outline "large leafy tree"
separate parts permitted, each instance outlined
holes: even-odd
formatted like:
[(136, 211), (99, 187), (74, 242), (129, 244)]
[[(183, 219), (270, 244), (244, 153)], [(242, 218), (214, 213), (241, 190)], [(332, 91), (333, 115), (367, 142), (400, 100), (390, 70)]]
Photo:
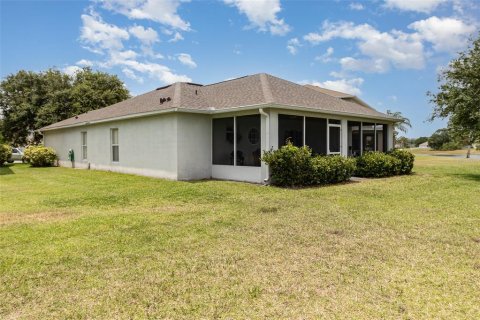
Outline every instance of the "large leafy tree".
[(470, 157), (470, 146), (476, 141), (480, 140), (480, 35), (465, 51), (460, 53), (439, 76), (439, 91), (435, 94), (430, 92), (428, 93), (434, 106), (431, 120), (438, 118), (449, 118), (448, 126), (453, 134), (469, 146), (467, 157)]
[(5, 141), (16, 144), (36, 143), (40, 141), (41, 137), (36, 130), (48, 125), (85, 112), (101, 108), (124, 100), (129, 98), (129, 93), (122, 82), (117, 76), (97, 71), (93, 71), (89, 68), (85, 68), (72, 75), (68, 75), (52, 68), (44, 72), (20, 71), (15, 74), (8, 75), (0, 84), (0, 111), (3, 116), (2, 133)]

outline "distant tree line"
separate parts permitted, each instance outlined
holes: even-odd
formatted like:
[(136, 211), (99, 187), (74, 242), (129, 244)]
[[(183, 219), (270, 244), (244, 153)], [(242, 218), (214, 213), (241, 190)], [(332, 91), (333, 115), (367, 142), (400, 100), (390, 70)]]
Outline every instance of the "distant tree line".
[(38, 72), (22, 70), (3, 79), (0, 84), (0, 143), (3, 142), (15, 145), (23, 145), (31, 143), (37, 143), (41, 141), (41, 135), (36, 131), (43, 127), (85, 112), (105, 107), (124, 100), (130, 97), (129, 91), (117, 76), (93, 70), (89, 68), (83, 68), (73, 75), (69, 75), (55, 69)]
[(408, 138), (403, 136), (398, 138), (396, 143), (403, 148), (418, 147), (421, 143), (428, 142), (428, 147), (434, 150), (457, 150), (468, 147), (469, 140), (462, 139), (462, 137), (455, 134), (451, 129), (447, 128), (442, 128), (434, 132), (430, 137)]
[(472, 40), (468, 48), (463, 52), (459, 53), (458, 57), (451, 62), (445, 70), (441, 72), (438, 80), (439, 84), (439, 88), (437, 93), (427, 93), (434, 105), (434, 110), (431, 117), (431, 120), (438, 118), (448, 118), (448, 130), (437, 131), (430, 139), (431, 145), (437, 147), (441, 141), (443, 148), (453, 148), (456, 143), (464, 146), (468, 146), (467, 159), (470, 154), (470, 147), (476, 142), (480, 142), (480, 36), (477, 36), (476, 40)]

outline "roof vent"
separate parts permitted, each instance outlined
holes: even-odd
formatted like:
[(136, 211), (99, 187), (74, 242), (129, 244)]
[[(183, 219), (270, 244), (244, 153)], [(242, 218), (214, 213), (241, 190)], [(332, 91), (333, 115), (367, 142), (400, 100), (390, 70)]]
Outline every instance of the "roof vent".
[(75, 119), (78, 119), (78, 116), (75, 116)]
[(166, 102), (171, 101), (171, 98), (169, 97), (165, 98), (163, 97), (161, 98), (160, 99), (160, 104), (162, 104)]

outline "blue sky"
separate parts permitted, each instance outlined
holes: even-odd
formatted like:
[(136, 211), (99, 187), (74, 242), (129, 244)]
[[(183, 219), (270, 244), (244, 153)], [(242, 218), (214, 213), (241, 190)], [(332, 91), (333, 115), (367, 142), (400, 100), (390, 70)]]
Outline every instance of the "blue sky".
[(2, 1), (0, 7), (0, 74), (2, 78), (21, 69), (40, 71), (52, 67), (68, 72), (74, 72), (78, 67), (87, 66), (118, 75), (126, 84), (132, 94), (139, 94), (175, 81), (191, 81), (199, 83), (210, 83), (254, 73), (265, 72), (299, 83), (312, 83), (336, 90), (354, 93), (380, 111), (390, 110), (399, 111), (411, 119), (413, 127), (406, 135), (412, 137), (427, 135), (445, 125), (445, 121), (426, 122), (432, 108), (428, 101), (426, 91), (436, 89), (437, 72), (453, 58), (456, 52), (465, 48), (468, 37), (479, 31), (480, 4), (473, 0), (296, 1), (268, 0), (183, 1), (175, 0), (35, 1)]

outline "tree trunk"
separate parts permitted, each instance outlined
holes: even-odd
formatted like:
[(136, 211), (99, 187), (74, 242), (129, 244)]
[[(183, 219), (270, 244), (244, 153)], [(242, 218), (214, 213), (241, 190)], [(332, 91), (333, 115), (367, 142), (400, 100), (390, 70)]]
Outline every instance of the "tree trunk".
[(466, 157), (467, 159), (470, 158), (471, 149), (471, 145), (469, 145), (467, 151)]

